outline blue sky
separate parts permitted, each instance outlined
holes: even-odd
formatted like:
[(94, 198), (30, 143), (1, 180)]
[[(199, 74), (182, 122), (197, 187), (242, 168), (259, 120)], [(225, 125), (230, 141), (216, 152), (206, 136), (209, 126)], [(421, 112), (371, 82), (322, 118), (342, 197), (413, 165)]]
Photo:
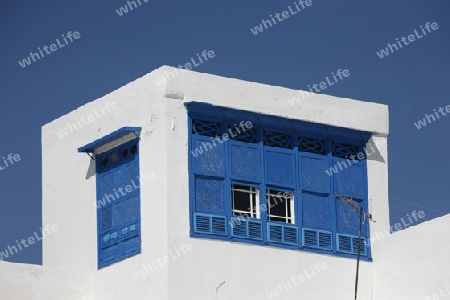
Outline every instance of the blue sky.
[[(445, 0), (355, 1), (312, 0), (312, 5), (256, 35), (249, 31), (271, 15), (294, 8), (294, 0), (228, 1), (207, 1), (203, 0), (171, 2), (150, 0), (119, 17), (116, 10), (128, 3), (122, 0), (96, 1), (3, 1), (0, 5), (0, 81), (1, 103), (0, 157), (19, 153), (21, 160), (0, 171), (0, 252), (17, 240), (32, 236), (41, 226), (41, 126), (140, 77), (162, 65), (185, 64), (203, 50), (213, 50), (217, 56), (193, 70), (234, 78), (297, 89), (308, 90), (307, 86), (320, 82), (338, 69), (349, 69), (350, 76), (325, 90), (326, 94), (390, 105), (389, 184), (391, 225), (415, 210), (424, 210), (427, 220), (441, 216), (450, 211), (448, 191), (450, 162), (445, 156), (450, 146), (449, 130), (450, 116), (444, 116), (418, 130), (413, 124), (440, 107), (450, 106), (450, 99), (446, 93), (450, 76), (450, 2)], [(81, 33), (79, 38), (23, 68), (17, 63), (45, 45), (49, 46), (69, 31)], [(381, 59), (376, 52), (417, 30), (422, 35), (421, 28), (428, 22), (439, 24), (437, 29)], [(16, 262), (41, 263), (41, 243), (36, 243), (7, 259)], [(62, 160), (60, 173), (71, 171)]]

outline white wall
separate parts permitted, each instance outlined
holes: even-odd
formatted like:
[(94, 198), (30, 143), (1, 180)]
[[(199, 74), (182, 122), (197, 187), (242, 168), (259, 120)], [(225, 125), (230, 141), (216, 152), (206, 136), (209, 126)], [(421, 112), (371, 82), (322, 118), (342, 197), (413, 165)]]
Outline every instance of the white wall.
[[(379, 258), (375, 263), (376, 271), (374, 281), (376, 288), (375, 299), (418, 300), (431, 300), (450, 299), (450, 263), (450, 241), (449, 236), (450, 214), (442, 217), (396, 232), (389, 237), (376, 242)], [(406, 223), (410, 221), (405, 217)]]
[(72, 300), (83, 300), (82, 297), (89, 297), (91, 289), (91, 273), (89, 269), (72, 267), (47, 267), (17, 263), (12, 263), (0, 261), (0, 299), (11, 300), (55, 300), (59, 299)]

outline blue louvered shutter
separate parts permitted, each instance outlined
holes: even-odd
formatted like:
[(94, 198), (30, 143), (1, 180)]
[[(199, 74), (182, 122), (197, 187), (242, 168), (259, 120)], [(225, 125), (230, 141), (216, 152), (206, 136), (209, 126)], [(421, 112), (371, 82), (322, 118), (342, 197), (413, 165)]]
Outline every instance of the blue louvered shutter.
[(302, 244), (304, 247), (320, 249), (325, 250), (331, 250), (333, 249), (332, 238), (332, 233), (329, 231), (320, 230), (305, 228), (302, 229), (303, 232), (302, 237)]
[(359, 239), (358, 236), (342, 234), (337, 234), (336, 236), (337, 244), (337, 248), (339, 252), (354, 254), (358, 254), (358, 245), (360, 248), (360, 254), (363, 255), (367, 255), (367, 250), (366, 239), (362, 237), (363, 238)]
[(273, 222), (267, 222), (267, 233), (268, 237), (267, 238), (269, 242), (273, 242), (278, 243), (290, 245), (298, 245), (298, 227), (295, 225), (282, 224)]
[(227, 230), (226, 217), (222, 215), (217, 215), (207, 214), (195, 213), (194, 216), (194, 231), (197, 233), (209, 234), (218, 235), (227, 235)]
[(234, 237), (255, 240), (263, 240), (262, 233), (262, 222), (261, 220), (239, 217), (231, 217), (231, 236)]
[(141, 249), (140, 218), (140, 190), (139, 179), (138, 146), (137, 141), (132, 141), (112, 150), (97, 156), (97, 177), (98, 201), (99, 241), (99, 250), (98, 263), (99, 267), (103, 267), (132, 255), (140, 253)]

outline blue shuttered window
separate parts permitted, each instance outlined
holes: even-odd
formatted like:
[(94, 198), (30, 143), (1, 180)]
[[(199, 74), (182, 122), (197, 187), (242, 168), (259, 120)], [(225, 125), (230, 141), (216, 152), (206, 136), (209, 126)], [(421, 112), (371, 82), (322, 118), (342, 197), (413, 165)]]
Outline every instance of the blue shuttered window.
[(138, 138), (121, 145), (106, 152), (96, 155), (97, 187), (98, 247), (98, 266), (101, 268), (129, 257), (137, 254), (141, 252), (140, 192), (139, 177), (139, 159)]
[[(335, 195), (340, 195), (354, 200), (367, 212), (367, 189), (366, 160), (358, 158), (369, 138), (369, 133), (268, 116), (192, 102), (186, 104), (189, 116), (189, 171), (191, 236), (201, 238), (213, 238), (338, 255), (348, 257), (355, 257), (358, 249), (359, 214)], [(360, 249), (363, 259), (370, 260), (370, 247), (364, 245), (369, 233), (367, 221), (363, 227)]]

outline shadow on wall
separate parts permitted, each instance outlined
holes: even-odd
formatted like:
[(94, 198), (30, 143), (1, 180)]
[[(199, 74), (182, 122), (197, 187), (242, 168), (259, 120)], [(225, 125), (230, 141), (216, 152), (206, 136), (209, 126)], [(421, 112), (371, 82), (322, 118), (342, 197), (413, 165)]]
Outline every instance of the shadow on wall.
[[(382, 155), (381, 154), (380, 149), (388, 147), (387, 146), (387, 141), (388, 140), (384, 139), (376, 144), (373, 139), (370, 139), (365, 148), (364, 149), (365, 155), (366, 153), (367, 160), (377, 161), (382, 163), (386, 163)], [(385, 137), (383, 136), (378, 136), (381, 137)]]
[(96, 170), (95, 161), (94, 159), (90, 159), (90, 163), (88, 168), (87, 173), (85, 177), (86, 180), (89, 179), (96, 174)]

